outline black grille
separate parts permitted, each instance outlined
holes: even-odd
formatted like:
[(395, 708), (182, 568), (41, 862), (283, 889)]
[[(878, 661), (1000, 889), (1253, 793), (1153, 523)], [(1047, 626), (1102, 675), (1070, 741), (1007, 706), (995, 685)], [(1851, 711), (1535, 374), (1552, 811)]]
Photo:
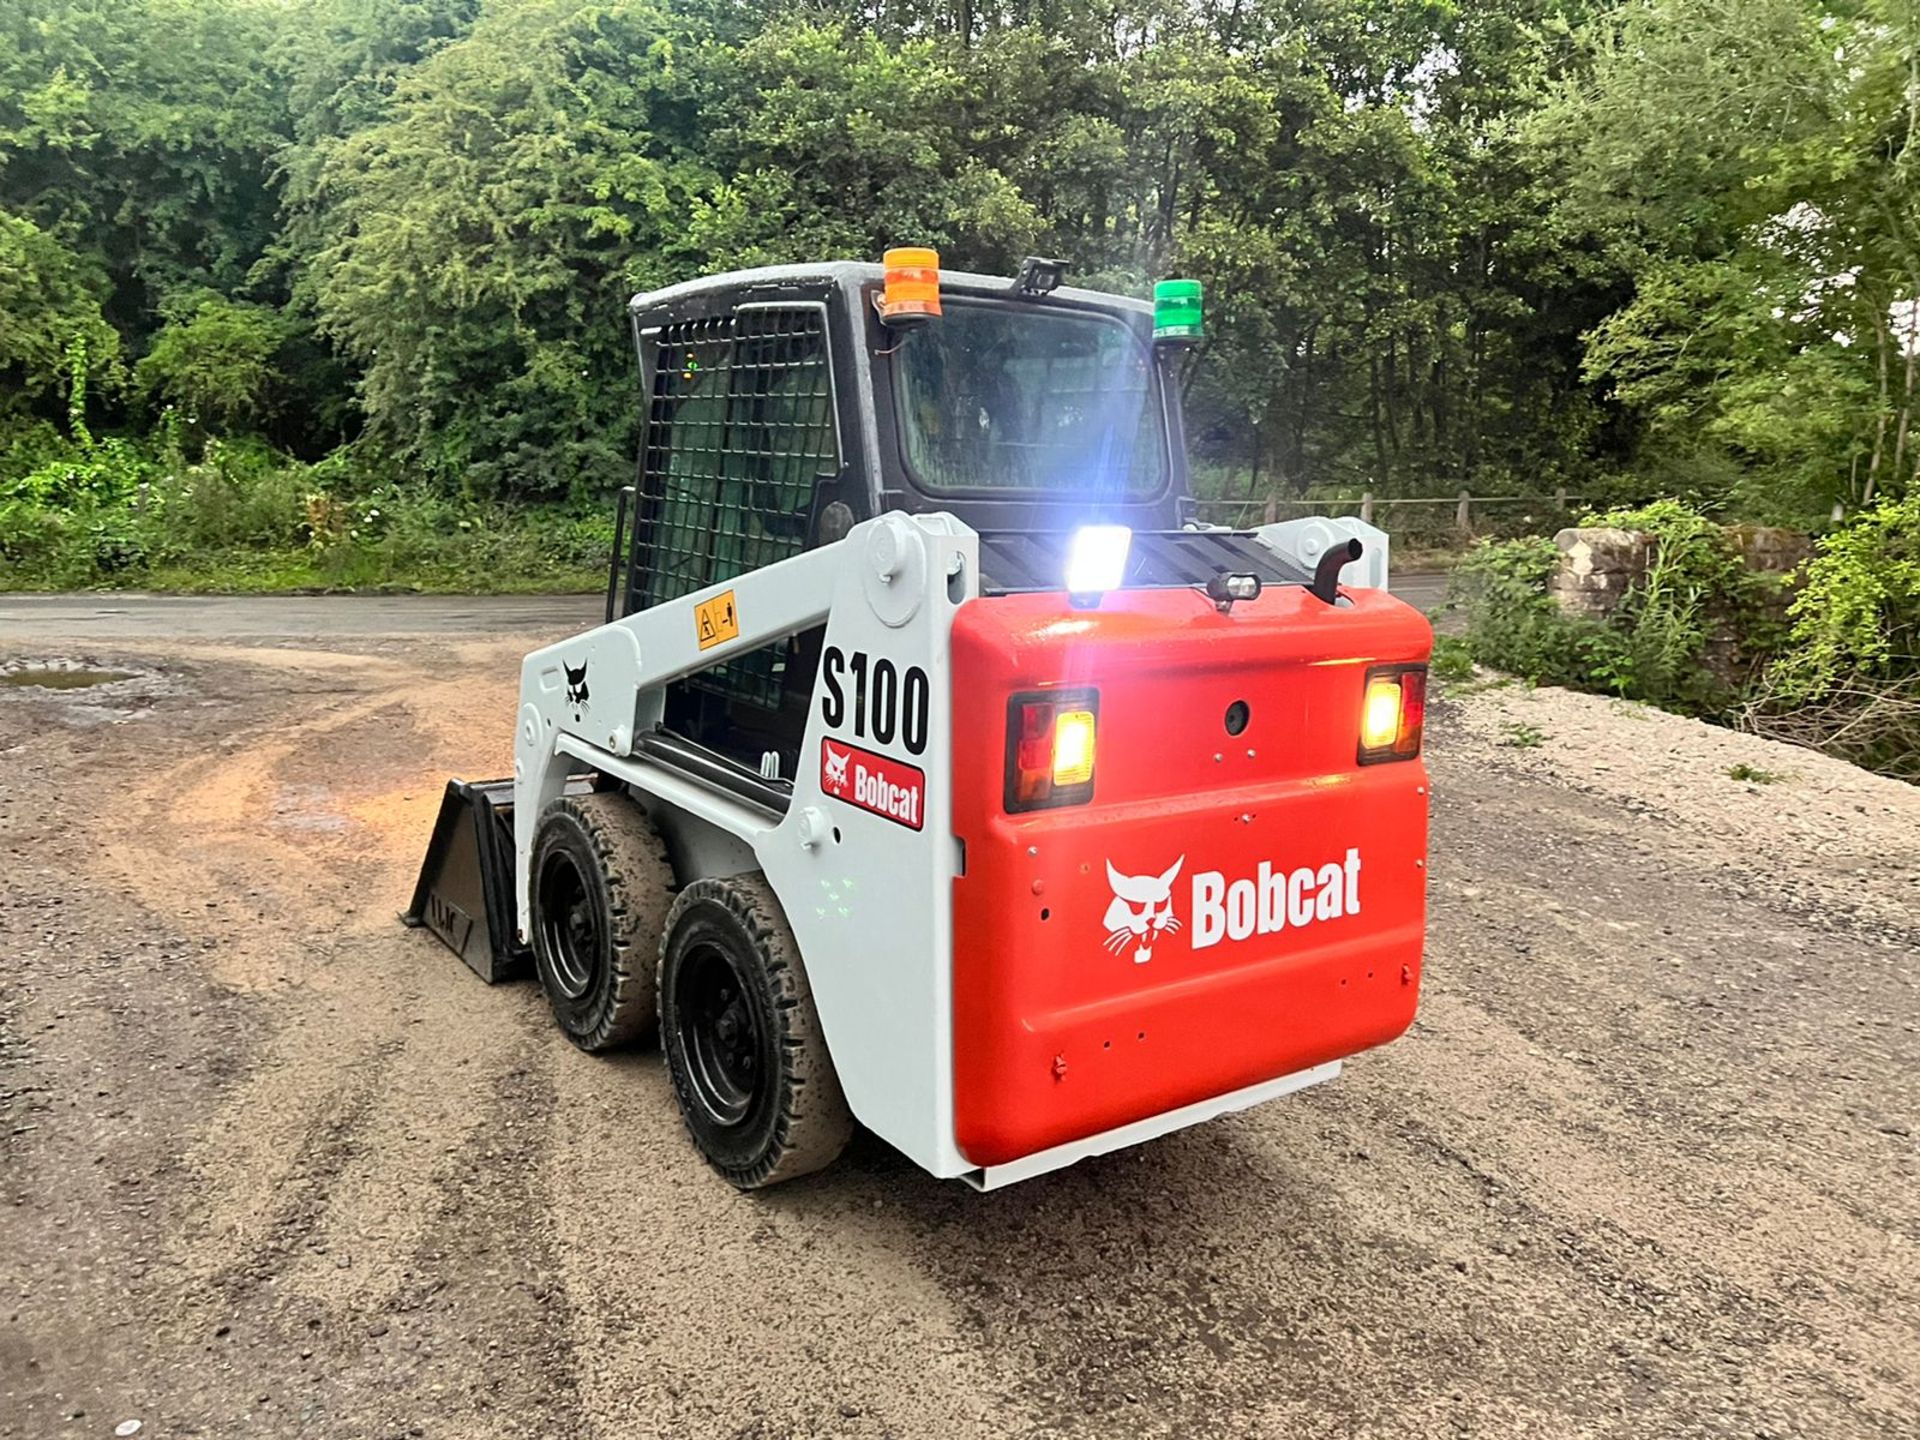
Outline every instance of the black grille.
[[(1225, 531), (1134, 531), (1121, 588), (1169, 588), (1200, 586), (1219, 573), (1251, 573), (1265, 584), (1305, 584), (1312, 579), (1312, 571), (1278, 555), (1248, 533)], [(1062, 590), (1072, 531), (982, 531), (980, 537), (981, 588), (988, 594)]]
[[(634, 589), (638, 604), (651, 607), (800, 553), (807, 538), (816, 483), (839, 467), (823, 313), (815, 307), (748, 308), (729, 316), (678, 322), (659, 333), (636, 515)], [(691, 679), (690, 684), (771, 707), (778, 704), (786, 646), (747, 651)]]

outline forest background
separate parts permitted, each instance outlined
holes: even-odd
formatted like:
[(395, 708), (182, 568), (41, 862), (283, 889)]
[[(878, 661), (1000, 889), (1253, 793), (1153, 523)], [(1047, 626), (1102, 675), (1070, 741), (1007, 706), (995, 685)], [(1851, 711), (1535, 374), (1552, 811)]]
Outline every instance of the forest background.
[(1630, 0), (1043, 0), (773, 4), (710, 0), (0, 0), (0, 586), (140, 585), (232, 589), (306, 585), (507, 588), (588, 585), (604, 561), (614, 491), (631, 478), (638, 404), (622, 304), (632, 292), (716, 269), (930, 243), (954, 266), (1008, 274), (1026, 253), (1064, 256), (1077, 283), (1141, 294), (1170, 273), (1206, 282), (1211, 340), (1189, 377), (1190, 430), (1202, 492), (1251, 500), (1569, 493), (1595, 506), (1673, 497), (1709, 514), (1819, 528), (1911, 495), (1920, 454), (1920, 188), (1913, 183), (1920, 65), (1916, 0)]

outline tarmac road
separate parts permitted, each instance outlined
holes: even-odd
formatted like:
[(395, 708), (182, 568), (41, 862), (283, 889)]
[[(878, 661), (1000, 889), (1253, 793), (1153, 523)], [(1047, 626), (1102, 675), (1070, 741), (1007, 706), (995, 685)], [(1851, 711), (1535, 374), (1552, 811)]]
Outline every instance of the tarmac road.
[(988, 1196), (926, 1177), (870, 1139), (821, 1177), (743, 1197), (709, 1174), (682, 1135), (656, 1051), (595, 1061), (560, 1040), (533, 985), (487, 989), (426, 935), (398, 927), (445, 775), (506, 773), (518, 654), (575, 621), (536, 602), (312, 601), (306, 639), (268, 602), (89, 600), (0, 602), (0, 662), (86, 662), (131, 678), (76, 691), (0, 688), (0, 1437), (171, 1436), (510, 1437), (1722, 1436), (1895, 1437), (1920, 1435), (1920, 793), (1784, 747), (1590, 697), (1498, 687), (1436, 703), (1427, 728), (1435, 795), (1430, 945), (1420, 1020), (1328, 1086)]
[[(293, 596), (164, 596), (125, 592), (94, 594), (0, 594), (0, 640), (159, 637), (290, 639), (390, 635), (481, 634), (529, 630), (568, 631), (598, 623), (604, 613), (601, 595), (467, 597), (412, 595)], [(1444, 599), (1446, 576), (1441, 572), (1411, 572), (1394, 577), (1393, 591), (1420, 609), (1431, 610)]]

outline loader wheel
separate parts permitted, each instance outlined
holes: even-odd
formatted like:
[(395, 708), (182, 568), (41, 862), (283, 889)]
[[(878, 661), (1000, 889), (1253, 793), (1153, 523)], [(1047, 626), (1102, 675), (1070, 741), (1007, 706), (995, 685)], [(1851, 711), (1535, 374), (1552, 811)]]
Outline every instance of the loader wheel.
[(565, 796), (548, 807), (537, 828), (531, 859), (531, 927), (538, 973), (558, 1025), (574, 1044), (591, 1053), (607, 1050), (640, 1037), (654, 1025), (656, 1012), (654, 960), (672, 900), (674, 877), (663, 842), (642, 808), (623, 795)]
[(758, 875), (696, 881), (680, 894), (669, 917), (659, 976), (662, 1042), (680, 1109), (693, 1140), (715, 1169), (741, 1190), (759, 1188), (822, 1169), (836, 1159), (851, 1136), (853, 1122), (826, 1046), (795, 940), (771, 889)]

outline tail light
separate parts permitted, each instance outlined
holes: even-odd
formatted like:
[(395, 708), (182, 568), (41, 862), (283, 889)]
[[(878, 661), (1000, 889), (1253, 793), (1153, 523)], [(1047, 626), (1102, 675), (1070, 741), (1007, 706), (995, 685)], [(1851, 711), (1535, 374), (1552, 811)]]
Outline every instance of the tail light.
[(1422, 664), (1374, 666), (1366, 672), (1359, 726), (1358, 763), (1367, 764), (1415, 758), (1420, 754), (1428, 667)]
[(1005, 806), (1010, 812), (1081, 803), (1090, 800), (1093, 792), (1097, 728), (1098, 695), (1093, 690), (1014, 696), (1009, 703)]

